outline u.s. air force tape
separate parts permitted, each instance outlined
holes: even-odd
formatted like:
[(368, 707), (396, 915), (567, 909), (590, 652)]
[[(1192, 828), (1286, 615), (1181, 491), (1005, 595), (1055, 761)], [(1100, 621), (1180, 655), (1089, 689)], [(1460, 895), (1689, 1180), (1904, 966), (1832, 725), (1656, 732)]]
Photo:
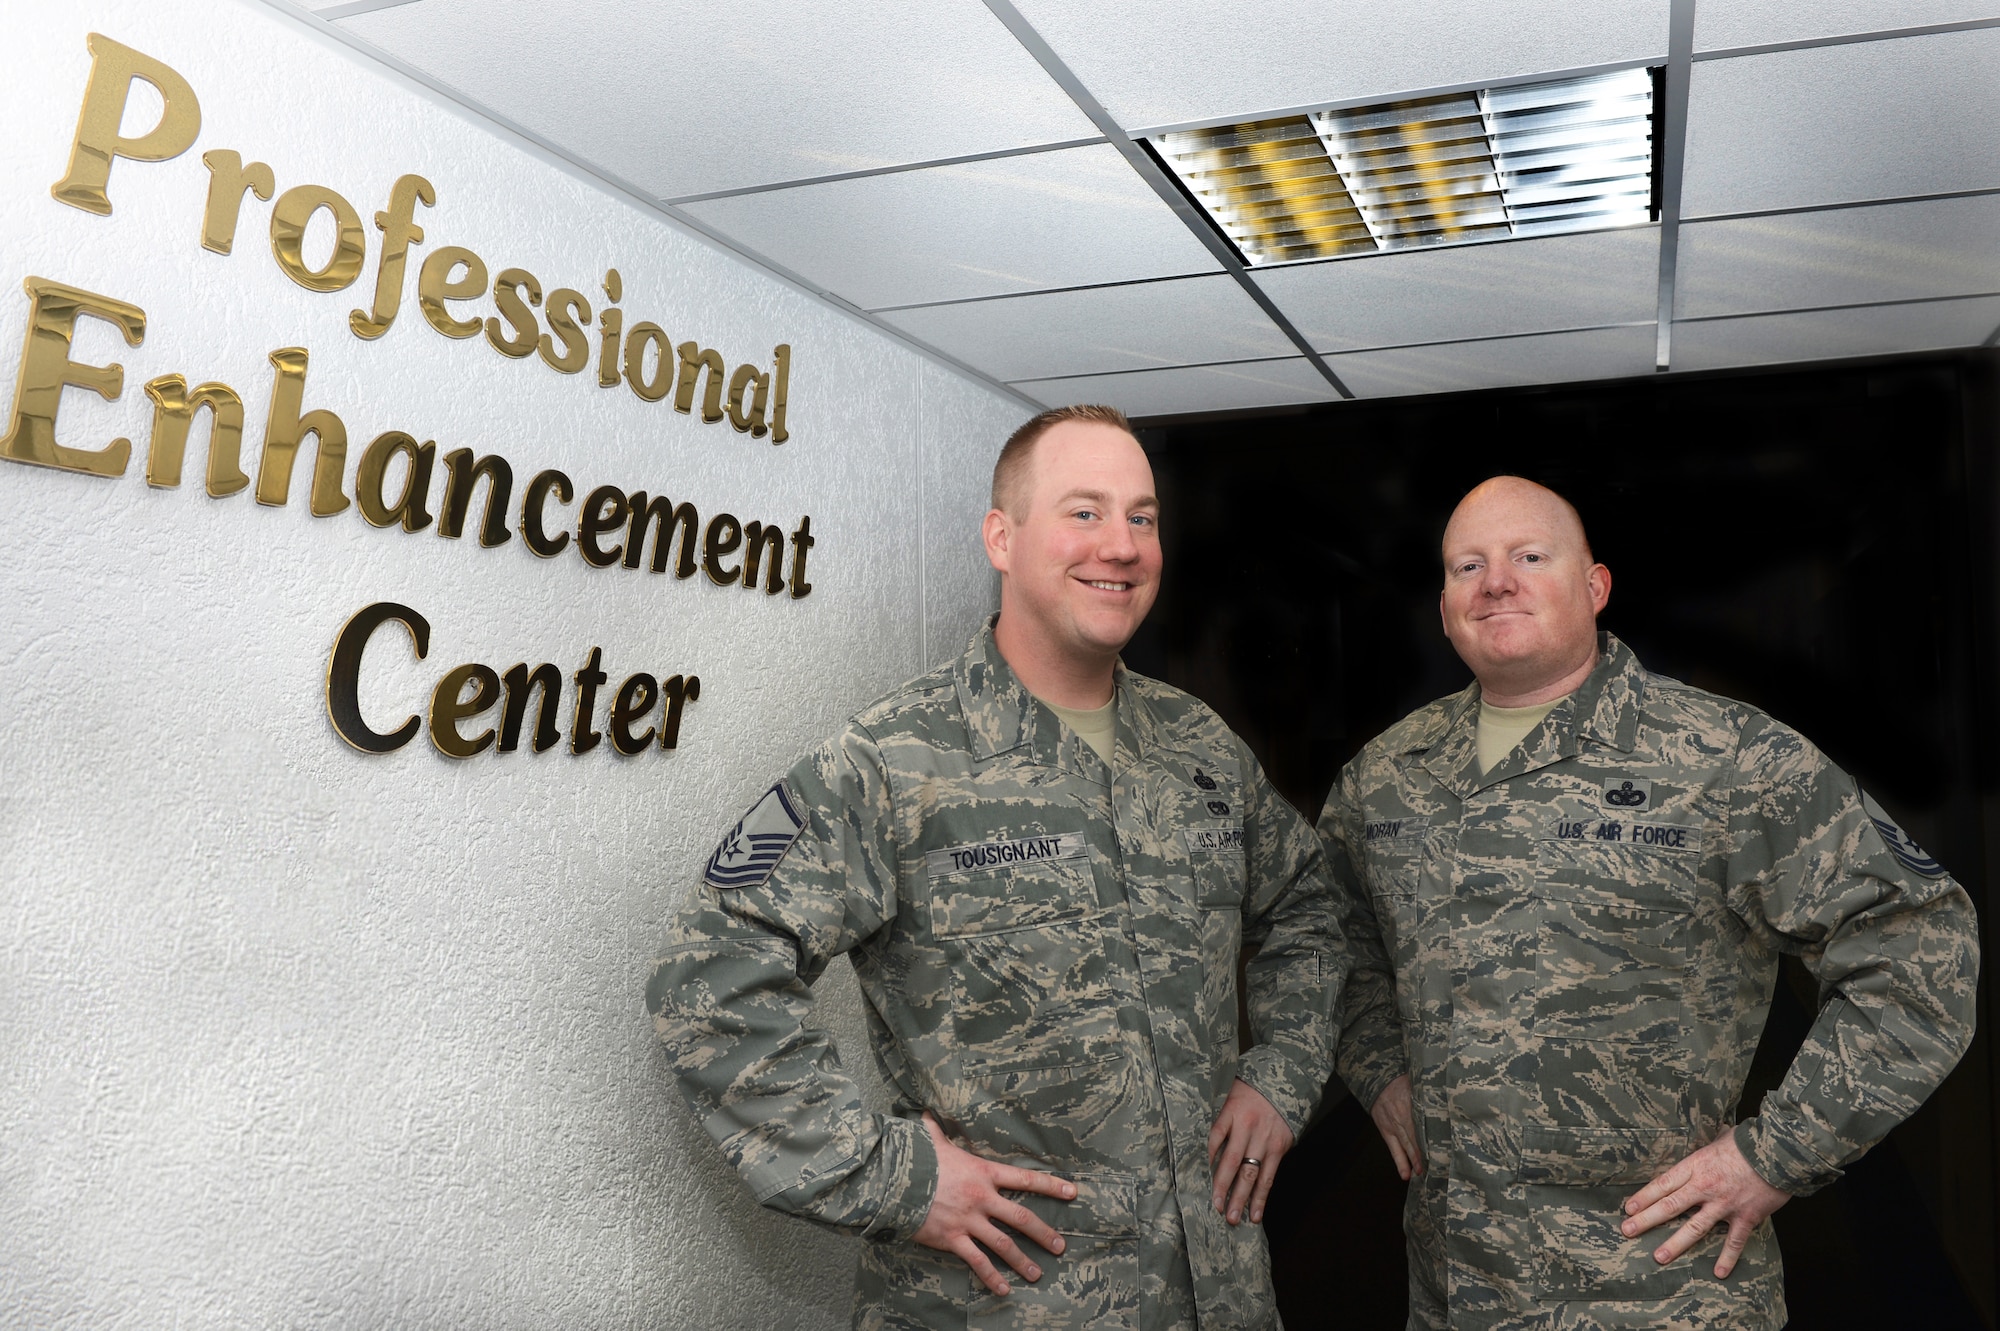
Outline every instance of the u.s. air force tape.
[(1194, 828), (1184, 829), (1183, 836), (1190, 854), (1213, 853), (1243, 853), (1243, 831), (1241, 827), (1212, 828)]
[(957, 874), (1002, 871), (1012, 866), (1055, 860), (1083, 858), (1087, 856), (1087, 841), (1081, 832), (965, 844), (929, 851), (924, 858), (928, 875), (932, 879)]
[(708, 860), (703, 877), (707, 883), (723, 891), (757, 886), (766, 881), (802, 831), (805, 819), (800, 805), (782, 780), (771, 787), (734, 826)]

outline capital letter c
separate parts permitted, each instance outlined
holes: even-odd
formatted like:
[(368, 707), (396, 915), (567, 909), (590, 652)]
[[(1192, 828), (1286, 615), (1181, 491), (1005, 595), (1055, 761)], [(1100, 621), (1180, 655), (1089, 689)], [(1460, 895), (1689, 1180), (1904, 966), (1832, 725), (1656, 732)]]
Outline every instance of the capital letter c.
[(358, 702), (358, 674), (364, 649), (375, 630), (388, 620), (400, 621), (409, 629), (419, 661), (427, 655), (430, 635), (430, 623), (416, 610), (397, 603), (379, 602), (363, 608), (350, 618), (338, 634), (327, 667), (326, 704), (331, 724), (344, 741), (360, 752), (375, 754), (392, 752), (411, 741), (422, 726), (417, 716), (411, 714), (398, 728), (386, 734), (373, 731), (362, 718)]

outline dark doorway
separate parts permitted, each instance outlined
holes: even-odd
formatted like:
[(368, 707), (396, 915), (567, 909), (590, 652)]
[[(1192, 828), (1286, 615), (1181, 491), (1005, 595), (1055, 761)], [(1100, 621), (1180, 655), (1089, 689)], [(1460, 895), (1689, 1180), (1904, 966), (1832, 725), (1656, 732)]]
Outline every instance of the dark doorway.
[[(1796, 369), (1353, 403), (1293, 412), (1141, 423), (1164, 503), (1167, 574), (1159, 604), (1126, 660), (1206, 699), (1252, 744), (1282, 792), (1314, 818), (1341, 765), (1393, 720), (1470, 680), (1438, 628), (1438, 537), (1456, 499), (1485, 476), (1508, 471), (1547, 483), (1577, 503), (1615, 587), (1604, 621), (1652, 669), (1754, 704), (1802, 730), (1861, 781), (1973, 894), (1991, 956), (1990, 864), (2000, 857), (2000, 354), (1970, 352)], [(1778, 1213), (1793, 1326), (1818, 1331), (1887, 1326), (1994, 1328), (1996, 1297), (1995, 1069), (1990, 1053), (1991, 983), (1982, 983), (1982, 1031), (1967, 1059), (1925, 1107), (1837, 1184)], [(1344, 1096), (1302, 1140), (1278, 1182), (1267, 1221), (1287, 1327), (1401, 1328), (1404, 1305), (1399, 1183), (1365, 1113)], [(1741, 1111), (1746, 1115), (1785, 1072), (1818, 1000), (1802, 969), (1782, 984)]]

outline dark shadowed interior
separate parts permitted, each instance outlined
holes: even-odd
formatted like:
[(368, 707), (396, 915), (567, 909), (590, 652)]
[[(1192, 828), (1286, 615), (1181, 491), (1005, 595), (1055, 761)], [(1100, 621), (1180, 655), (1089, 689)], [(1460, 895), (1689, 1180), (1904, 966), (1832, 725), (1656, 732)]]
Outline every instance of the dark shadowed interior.
[[(1615, 584), (1602, 625), (1626, 640), (1650, 669), (1755, 704), (1805, 733), (1851, 773), (1968, 888), (1980, 910), (1984, 955), (1993, 956), (1991, 866), (2000, 863), (2000, 715), (1992, 687), (2000, 661), (2000, 352), (1979, 351), (1827, 366), (1348, 403), (1302, 410), (1141, 422), (1163, 499), (1167, 579), (1156, 610), (1125, 656), (1129, 664), (1203, 696), (1249, 741), (1285, 795), (1315, 819), (1340, 766), (1393, 720), (1471, 680), (1439, 629), (1439, 537), (1455, 501), (1482, 478), (1506, 471), (1545, 483), (1574, 501)], [(1926, 1106), (1836, 1184), (1777, 1213), (1793, 1325), (1802, 1328), (1993, 1328), (1996, 1302), (1996, 1138), (1992, 984), (1982, 979), (1980, 1034), (1967, 1058)], [(1268, 1218), (1283, 1317), (1291, 1330), (1401, 1328), (1405, 1306), (1399, 1182), (1367, 1116), (1343, 1093), (1285, 1162)], [(1741, 1113), (1782, 1077), (1818, 1006), (1814, 981), (1788, 959)]]

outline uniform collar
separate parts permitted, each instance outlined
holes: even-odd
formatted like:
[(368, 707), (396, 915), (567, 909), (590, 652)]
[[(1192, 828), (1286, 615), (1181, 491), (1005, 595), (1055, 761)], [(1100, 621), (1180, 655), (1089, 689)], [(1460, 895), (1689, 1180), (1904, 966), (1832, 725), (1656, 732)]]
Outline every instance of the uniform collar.
[(1480, 789), (1575, 756), (1586, 741), (1627, 754), (1635, 748), (1646, 674), (1635, 655), (1614, 635), (1601, 631), (1598, 636), (1599, 661), (1585, 681), (1524, 738), (1519, 747), (1484, 775), (1478, 769), (1475, 738), (1481, 692), (1476, 682), (1449, 701), (1433, 725), (1414, 739), (1407, 753), (1422, 753), (1422, 765), (1445, 787), (1462, 799)]
[[(954, 683), (975, 759), (983, 760), (1026, 746), (1040, 763), (1063, 768), (1104, 785), (1110, 785), (1110, 771), (1089, 745), (1062, 725), (1058, 717), (1027, 690), (999, 650), (994, 635), (997, 613), (975, 634), (955, 667)], [(1121, 659), (1113, 671), (1116, 704), (1116, 754), (1121, 768), (1139, 759), (1159, 742), (1160, 722), (1135, 687)]]

